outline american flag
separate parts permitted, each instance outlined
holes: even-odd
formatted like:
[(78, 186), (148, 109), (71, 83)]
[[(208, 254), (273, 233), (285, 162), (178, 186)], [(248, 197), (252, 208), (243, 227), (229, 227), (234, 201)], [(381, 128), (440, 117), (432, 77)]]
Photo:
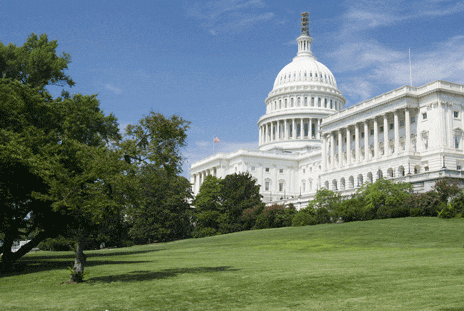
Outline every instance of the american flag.
[(220, 138), (218, 137), (214, 137), (213, 142), (215, 143), (219, 143), (220, 142)]

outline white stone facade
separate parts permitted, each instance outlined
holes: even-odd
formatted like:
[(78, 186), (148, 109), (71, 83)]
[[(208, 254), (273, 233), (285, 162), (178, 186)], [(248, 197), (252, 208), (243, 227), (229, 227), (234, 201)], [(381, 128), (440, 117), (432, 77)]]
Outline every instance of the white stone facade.
[(332, 73), (312, 55), (311, 48), (312, 38), (304, 31), (298, 39), (298, 53), (291, 63), (284, 67), (277, 76), (273, 89), (265, 100), (267, 113), (258, 120), (259, 138), (259, 150), (239, 150), (228, 154), (219, 153), (192, 164), (190, 172), (193, 192), (197, 194), (206, 175), (221, 177), (238, 172), (249, 172), (261, 186), (261, 192), (265, 202), (293, 202), (297, 208), (305, 207), (307, 203), (321, 187), (348, 194), (355, 192), (363, 183), (372, 182), (382, 177), (412, 183), (417, 191), (427, 191), (433, 186), (437, 178), (445, 176), (464, 178), (464, 143), (463, 139), (464, 119), (464, 86), (443, 81), (435, 81), (420, 87), (405, 86), (345, 109), (345, 99), (337, 87), (336, 81)]

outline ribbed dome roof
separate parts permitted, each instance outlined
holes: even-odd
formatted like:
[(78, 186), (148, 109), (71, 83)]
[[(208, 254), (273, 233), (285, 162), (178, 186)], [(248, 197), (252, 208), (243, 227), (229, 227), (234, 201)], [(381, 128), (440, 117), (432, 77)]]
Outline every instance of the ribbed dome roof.
[(303, 32), (297, 40), (298, 44), (298, 51), (297, 55), (292, 62), (285, 66), (278, 74), (274, 84), (273, 91), (283, 88), (304, 85), (312, 85), (323, 86), (333, 88), (338, 90), (337, 87), (336, 81), (331, 71), (314, 57), (311, 51), (311, 44), (313, 40), (309, 33)]
[(278, 74), (273, 87), (274, 90), (279, 88), (303, 84), (308, 84), (308, 83), (320, 85), (325, 85), (337, 88), (336, 81), (331, 71), (324, 65), (316, 60), (315, 56), (309, 56), (305, 55), (295, 57), (292, 62), (285, 66)]

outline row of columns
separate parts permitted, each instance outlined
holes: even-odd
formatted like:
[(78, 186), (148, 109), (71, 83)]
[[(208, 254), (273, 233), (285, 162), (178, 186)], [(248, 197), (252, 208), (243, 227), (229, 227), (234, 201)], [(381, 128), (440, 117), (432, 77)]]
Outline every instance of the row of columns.
[(279, 98), (278, 100), (272, 100), (268, 102), (268, 112), (289, 108), (298, 107), (315, 107), (333, 109), (338, 110), (336, 111), (342, 110), (342, 102), (336, 99), (331, 97), (315, 96), (307, 97), (309, 96), (298, 96), (294, 97)]
[[(369, 146), (369, 121), (373, 120), (374, 139), (373, 143), (374, 151), (373, 159), (380, 158), (379, 139), (379, 121), (383, 122), (384, 148), (384, 157), (389, 155), (388, 141), (389, 142), (388, 136), (389, 132), (388, 119), (389, 112), (385, 114), (353, 124), (324, 135), (322, 142), (322, 164), (323, 170), (332, 169), (336, 167), (340, 168), (351, 165), (353, 160), (357, 163), (362, 161), (366, 162), (372, 159)], [(399, 116), (399, 110), (395, 110), (393, 113), (394, 146), (391, 154), (396, 154), (400, 153)], [(405, 129), (405, 151), (409, 153), (411, 146), (410, 110), (408, 108), (404, 109)], [(354, 152), (355, 153), (354, 160), (351, 156), (351, 139), (353, 126), (354, 128), (355, 141)], [(364, 128), (364, 158), (361, 160), (361, 147), (360, 132)], [(347, 159), (345, 163), (343, 160), (343, 154), (342, 149), (344, 132), (346, 139), (346, 145)], [(336, 161), (335, 146), (335, 139), (336, 135), (338, 139), (338, 158)], [(328, 160), (330, 157), (330, 163)]]
[[(292, 139), (302, 139), (306, 138), (311, 139), (320, 139), (319, 129), (320, 127), (321, 119), (305, 118), (300, 118), (296, 119), (295, 118), (291, 119), (287, 119), (275, 121), (268, 122), (261, 125), (259, 129), (259, 140), (260, 144), (263, 144), (275, 141), (289, 140)], [(298, 123), (300, 131), (298, 136), (297, 129)], [(307, 130), (307, 134), (305, 126), (306, 124), (308, 125)]]

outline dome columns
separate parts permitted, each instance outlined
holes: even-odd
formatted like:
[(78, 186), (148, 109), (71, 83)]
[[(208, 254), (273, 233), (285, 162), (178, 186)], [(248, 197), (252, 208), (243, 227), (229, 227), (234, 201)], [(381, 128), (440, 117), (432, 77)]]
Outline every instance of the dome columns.
[(284, 118), (280, 118), (276, 120), (260, 122), (259, 131), (259, 146), (261, 147), (270, 143), (291, 141), (308, 140), (314, 141), (320, 139), (319, 128), (322, 119), (318, 118), (299, 116), (300, 117)]

